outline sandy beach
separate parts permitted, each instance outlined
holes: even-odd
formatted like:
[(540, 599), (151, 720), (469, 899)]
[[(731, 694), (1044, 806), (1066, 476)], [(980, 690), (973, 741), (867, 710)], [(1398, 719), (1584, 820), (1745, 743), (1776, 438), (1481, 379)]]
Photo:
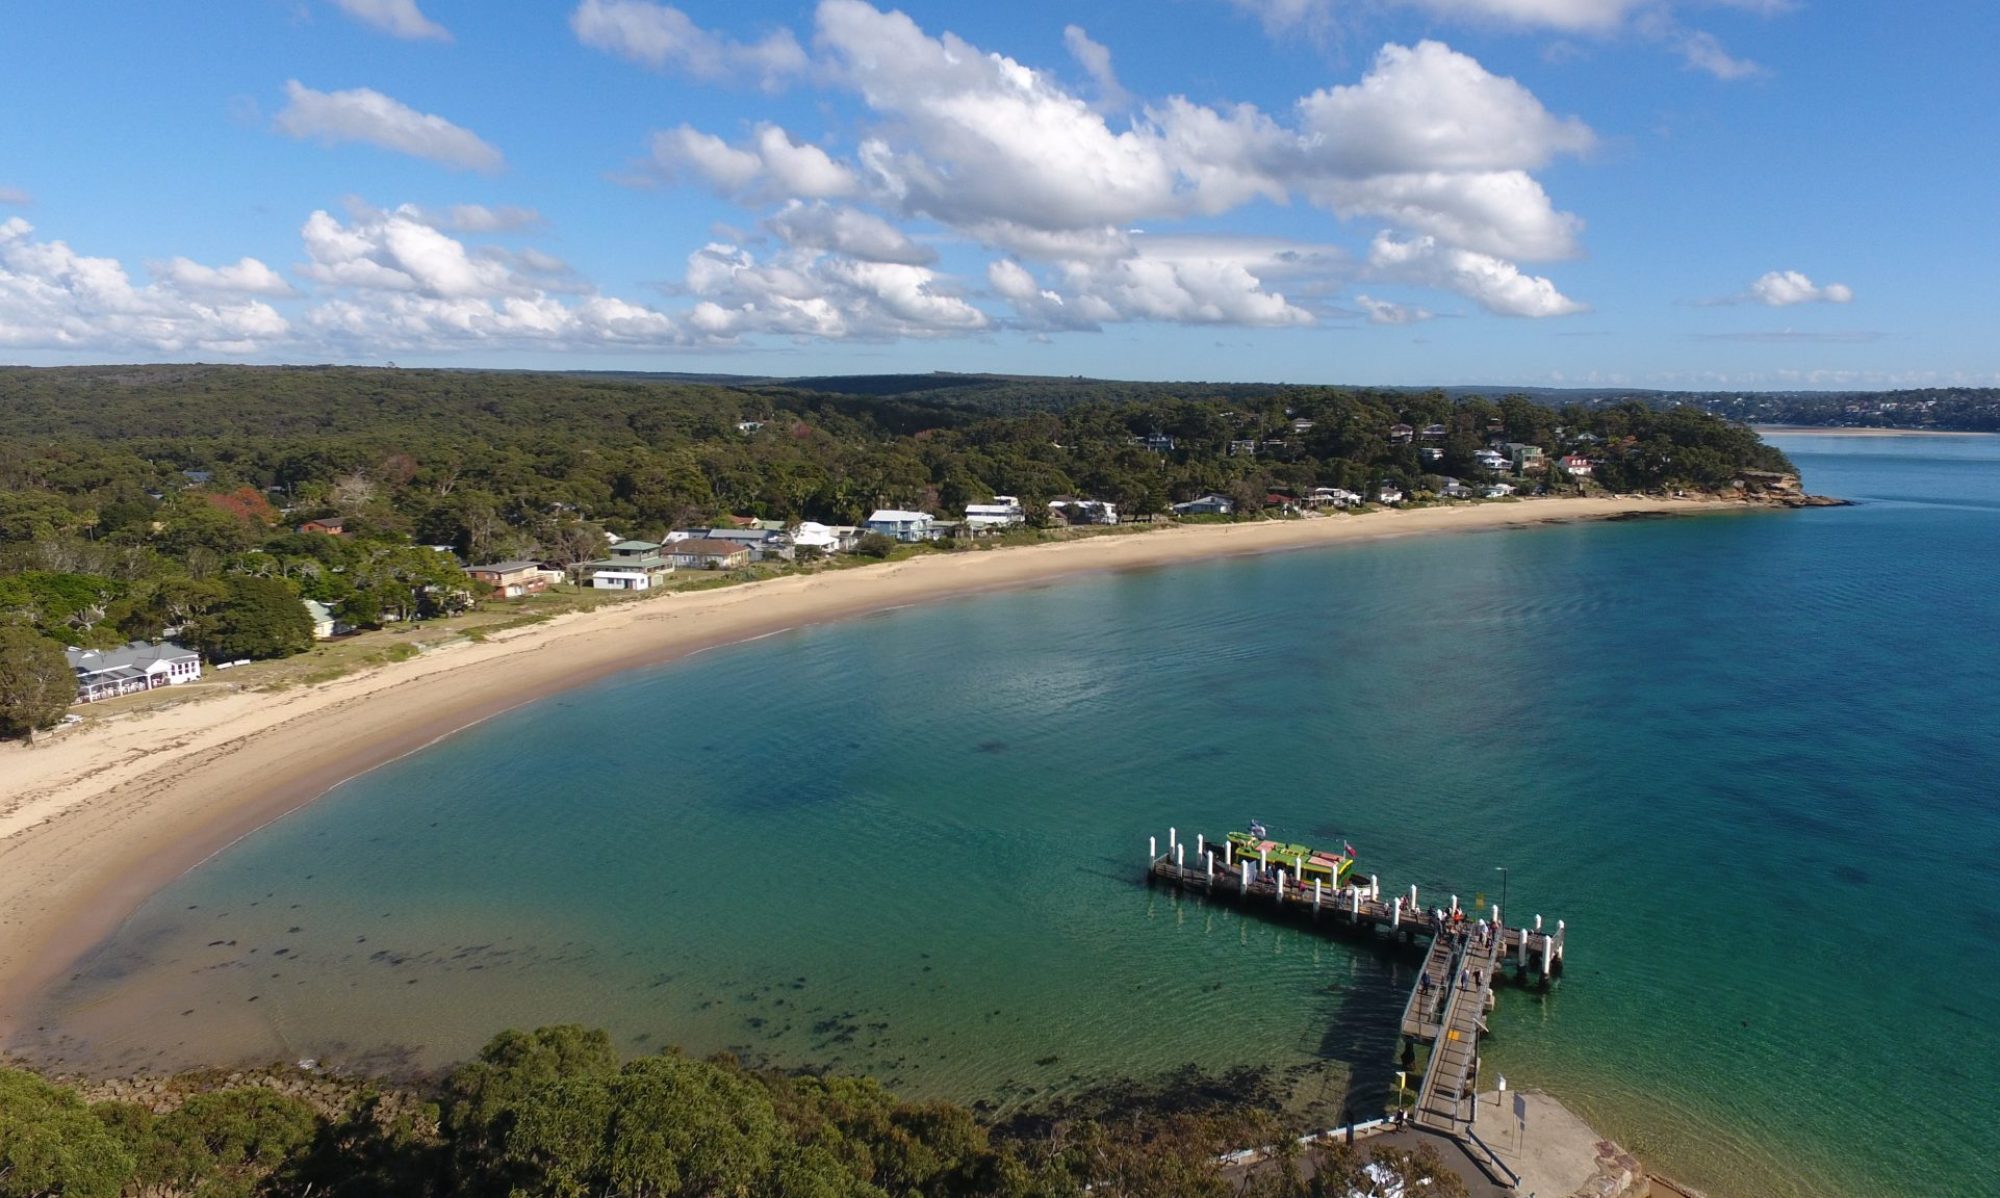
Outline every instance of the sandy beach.
[(1991, 436), (2000, 435), (1989, 432), (1933, 429), (1810, 426), (1798, 425), (1751, 425), (1753, 429), (1761, 435), (1848, 437), (1927, 437), (1950, 436)]
[(105, 719), (36, 746), (0, 746), (0, 1040), (8, 1036), (27, 996), (54, 979), (165, 883), (250, 832), (352, 777), (505, 710), (601, 677), (783, 630), (954, 595), (1041, 583), (1057, 577), (1440, 532), (1464, 532), (1629, 516), (1744, 510), (1743, 503), (1687, 499), (1562, 498), (1245, 524), (1180, 526), (1136, 534), (953, 554), (632, 601), (448, 646), (326, 683), (280, 691), (215, 691), (181, 704)]

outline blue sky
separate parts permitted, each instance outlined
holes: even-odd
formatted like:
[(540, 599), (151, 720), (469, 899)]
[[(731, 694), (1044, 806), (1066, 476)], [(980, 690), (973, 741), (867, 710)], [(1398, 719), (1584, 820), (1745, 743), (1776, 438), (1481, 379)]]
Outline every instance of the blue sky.
[(1975, 2), (1889, 6), (1761, 0), (1159, 0), (1146, 4), (653, 3), (648, 0), (247, 0), (230, 5), (106, 3), (19, 6), (0, 22), (0, 360), (33, 364), (174, 360), (644, 369), (788, 374), (948, 370), (1310, 382), (1817, 388), (2000, 383), (1994, 147), (2000, 144), (2000, 86), (1986, 59), (2000, 20)]

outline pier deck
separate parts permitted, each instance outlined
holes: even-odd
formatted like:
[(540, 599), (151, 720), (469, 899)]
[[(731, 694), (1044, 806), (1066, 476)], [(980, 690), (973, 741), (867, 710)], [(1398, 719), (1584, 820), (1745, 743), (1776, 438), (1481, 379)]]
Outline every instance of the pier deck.
[(1332, 933), (1383, 935), (1407, 944), (1428, 941), (1425, 956), (1402, 1013), (1399, 1031), (1406, 1045), (1428, 1044), (1432, 1047), (1410, 1116), (1416, 1126), (1458, 1140), (1500, 1186), (1514, 1185), (1511, 1173), (1473, 1132), (1480, 1041), (1488, 1033), (1487, 1016), (1494, 1003), (1494, 987), (1503, 981), (1544, 986), (1562, 974), (1566, 926), (1558, 919), (1553, 931), (1544, 930), (1538, 914), (1530, 927), (1507, 925), (1497, 905), (1488, 920), (1460, 910), (1454, 895), (1449, 905), (1428, 909), (1419, 903), (1416, 888), (1385, 899), (1377, 879), (1355, 880), (1336, 888), (1301, 880), (1265, 863), (1236, 857), (1228, 844), (1180, 843), (1170, 829), (1167, 852), (1149, 857), (1148, 879), (1277, 918), (1306, 922)]

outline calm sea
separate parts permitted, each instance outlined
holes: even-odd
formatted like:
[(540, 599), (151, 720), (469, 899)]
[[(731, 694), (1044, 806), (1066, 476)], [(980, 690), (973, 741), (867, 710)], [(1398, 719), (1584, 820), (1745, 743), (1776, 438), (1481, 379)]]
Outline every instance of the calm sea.
[(1991, 1192), (2000, 1033), (1984, 1000), (2000, 987), (2000, 438), (1782, 438), (1814, 487), (1860, 506), (1440, 537), (1075, 580), (780, 635), (548, 699), (371, 774), (243, 842), (155, 898), (51, 1000), (34, 1051), (111, 1067), (309, 1055), (365, 1065), (436, 1064), (470, 1052), (498, 1027), (570, 1020), (608, 1025), (633, 1052), (666, 1045), (876, 1074), (906, 1092), (1010, 1106), (1117, 1082), (1249, 1067), (1317, 1117), (1380, 1104), (1411, 962), (1156, 893), (1139, 883), (1149, 834), (1223, 832), (1258, 817), (1289, 839), (1352, 844), (1385, 885), (1491, 903), (1569, 921), (1570, 970), (1550, 994), (1504, 993), (1488, 1060), (1514, 1084), (1546, 1087), (1656, 1164), (1720, 1195), (1968, 1195)]

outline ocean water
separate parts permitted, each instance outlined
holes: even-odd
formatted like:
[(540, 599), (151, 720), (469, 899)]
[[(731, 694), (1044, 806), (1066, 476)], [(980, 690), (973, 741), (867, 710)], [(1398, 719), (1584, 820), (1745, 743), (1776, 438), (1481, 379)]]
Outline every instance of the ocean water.
[(365, 776), (242, 842), (158, 895), (52, 995), (20, 1049), (98, 1068), (308, 1055), (367, 1067), (435, 1066), (470, 1053), (498, 1027), (570, 1020), (608, 1025), (634, 1053), (665, 1045), (876, 1074), (907, 1093), (1010, 1106), (1188, 1071), (1252, 1070), (1314, 1117), (1380, 1108), (1412, 960), (1149, 890), (1141, 881), (1148, 835), (1220, 833), (1258, 817), (1288, 839), (1353, 844), (1384, 886), (1489, 903), (1569, 921), (1569, 969), (1550, 992), (1504, 991), (1487, 1060), (1513, 1084), (1546, 1087), (1656, 1166), (1720, 1195), (1985, 1195), (2000, 1151), (2000, 1032), (1982, 1000), (2000, 988), (2000, 438), (1846, 438), (1780, 437), (1816, 490), (1859, 500), (1850, 508), (1557, 527), (1382, 543), (1079, 579), (786, 633), (547, 699)]

